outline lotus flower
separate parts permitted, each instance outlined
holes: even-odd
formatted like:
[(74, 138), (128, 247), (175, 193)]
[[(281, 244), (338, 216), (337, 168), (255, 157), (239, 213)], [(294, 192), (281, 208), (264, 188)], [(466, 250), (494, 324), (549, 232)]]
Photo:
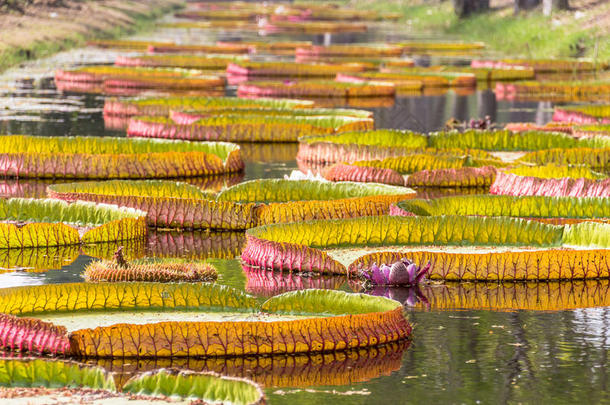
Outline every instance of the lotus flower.
[(430, 261), (426, 266), (421, 269), (414, 263), (407, 259), (403, 258), (389, 266), (385, 264), (378, 266), (375, 262), (368, 271), (364, 269), (360, 271), (360, 276), (374, 286), (407, 286), (416, 285), (423, 281), (431, 266)]

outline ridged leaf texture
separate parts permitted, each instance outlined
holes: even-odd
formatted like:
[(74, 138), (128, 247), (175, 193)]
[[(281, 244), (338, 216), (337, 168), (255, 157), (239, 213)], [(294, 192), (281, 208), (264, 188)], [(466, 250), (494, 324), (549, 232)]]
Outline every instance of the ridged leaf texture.
[[(277, 296), (265, 302), (261, 308), (265, 312), (278, 313), (292, 312), (312, 316), (293, 320), (225, 322), (203, 321), (188, 322), (172, 321), (142, 324), (121, 323), (90, 329), (81, 329), (70, 333), (70, 353), (75, 356), (98, 357), (173, 357), (318, 352), (372, 346), (402, 339), (410, 334), (411, 328), (403, 314), (399, 303), (383, 298), (347, 294), (343, 292), (309, 290), (303, 292)], [(255, 299), (231, 288), (206, 284), (108, 283), (81, 283), (10, 289), (0, 294), (0, 310), (15, 314), (60, 312), (86, 310), (145, 310), (182, 309), (200, 311), (227, 309), (231, 312), (248, 310), (252, 311), (258, 306)]]
[(597, 247), (606, 248), (610, 248), (610, 224), (588, 223), (580, 223), (567, 226), (563, 236), (564, 244), (570, 246)]
[(357, 64), (313, 64), (305, 63), (285, 62), (265, 61), (263, 62), (246, 61), (242, 62), (235, 62), (227, 68), (229, 74), (261, 76), (287, 76), (294, 77), (321, 76), (334, 77), (337, 73), (352, 72), (360, 72), (364, 70), (362, 66)]
[(272, 321), (220, 322), (184, 322), (174, 321), (137, 325), (124, 323), (93, 329), (82, 329), (71, 333), (71, 348), (76, 355), (91, 357), (168, 357), (229, 356), (312, 353), (350, 349), (358, 347), (365, 347), (397, 341), (409, 336), (412, 329), (403, 314), (403, 310), (399, 307), (390, 311), (336, 316), (317, 316), (292, 320)]
[(439, 148), (469, 148), (496, 151), (535, 151), (543, 149), (563, 148), (567, 149), (583, 147), (592, 148), (606, 148), (610, 146), (610, 138), (602, 137), (583, 139), (576, 139), (566, 134), (557, 132), (536, 131), (514, 132), (506, 130), (485, 131), (481, 130), (467, 130), (463, 132), (458, 131), (433, 133), (429, 138), (429, 146)]
[(594, 171), (586, 166), (560, 166), (553, 164), (549, 164), (541, 166), (520, 166), (504, 170), (505, 172), (521, 176), (528, 176), (540, 178), (554, 178), (559, 179), (568, 177), (573, 178), (602, 179), (608, 178), (608, 176)]
[(457, 245), (468, 246), (473, 245), (536, 246), (559, 246), (564, 228), (525, 220), (506, 218), (489, 218), (454, 216), (424, 217), (401, 217), (381, 216), (379, 217), (367, 217), (339, 220), (313, 221), (262, 226), (247, 231), (247, 235), (265, 240), (283, 243), (287, 242), (319, 248), (386, 245)]
[(133, 57), (118, 56), (115, 62), (116, 65), (123, 66), (163, 67), (176, 67), (194, 69), (224, 69), (229, 63), (245, 59), (247, 59), (247, 56), (237, 55), (190, 55), (141, 55)]
[(585, 178), (578, 178), (576, 179), (567, 177), (561, 178), (543, 178), (527, 176), (520, 176), (509, 173), (499, 172), (490, 188), (490, 194), (513, 195), (562, 196), (583, 197), (610, 197), (610, 179), (605, 179), (593, 180)]
[(597, 149), (583, 148), (574, 148), (572, 149), (552, 149), (530, 152), (521, 158), (521, 161), (538, 165), (554, 164), (559, 165), (587, 165), (594, 169), (605, 169), (610, 167), (610, 148)]
[(109, 137), (40, 137), (21, 135), (5, 135), (0, 150), (0, 161), (2, 168), (1, 175), (16, 177), (59, 178), (139, 178), (190, 177), (241, 171), (244, 166), (238, 145), (220, 142), (193, 143), (181, 141), (115, 138)]
[(425, 170), (416, 172), (408, 176), (406, 181), (406, 185), (411, 186), (436, 187), (456, 187), (460, 188), (467, 187), (489, 187), (493, 182), (496, 176), (497, 170), (494, 166), (484, 166), (482, 167), (465, 167), (454, 169), (447, 169)]
[[(134, 208), (148, 212), (147, 221), (150, 226), (179, 228), (245, 229), (261, 224), (316, 219), (387, 214), (391, 204), (414, 195), (414, 191), (408, 188), (386, 186), (377, 184), (335, 183), (306, 180), (259, 179), (243, 183), (227, 188), (217, 196), (186, 184), (160, 181), (112, 181), (64, 184), (49, 186), (49, 196), (69, 201), (82, 200), (111, 203)], [(174, 198), (174, 193), (188, 198)]]
[(137, 67), (132, 67), (105, 65), (92, 65), (70, 70), (58, 70), (55, 76), (57, 81), (102, 81), (107, 78), (175, 78), (191, 76), (199, 72), (180, 69), (157, 68)]
[[(250, 266), (282, 270), (292, 270), (343, 274), (347, 272), (346, 267), (321, 249), (343, 248), (361, 246), (427, 245), (432, 246), (505, 246), (555, 248), (566, 246), (576, 246), (580, 248), (610, 248), (609, 224), (594, 222), (558, 226), (520, 219), (500, 217), (436, 216), (429, 217), (403, 216), (381, 216), (339, 220), (311, 221), (300, 223), (277, 224), (258, 227), (247, 231), (247, 243), (242, 252), (242, 260)], [(602, 265), (597, 269), (596, 257), (588, 256), (597, 252), (585, 250), (574, 250), (567, 253), (571, 258), (565, 260), (579, 261), (578, 266), (588, 269), (598, 277), (603, 277), (609, 271)], [(515, 254), (519, 260), (524, 260), (527, 268), (538, 258), (518, 250)], [(512, 278), (517, 268), (505, 261), (501, 264), (506, 267), (505, 277)], [(469, 253), (461, 255), (470, 261), (485, 256)], [(474, 271), (489, 271), (484, 265), (482, 270), (475, 266)], [(588, 264), (582, 263), (587, 256)]]
[(377, 183), (402, 186), (405, 184), (405, 180), (403, 176), (396, 171), (391, 169), (366, 166), (358, 166), (347, 164), (333, 164), (333, 165), (323, 169), (322, 173), (325, 179), (332, 182), (342, 182), (346, 181), (364, 183)]
[(425, 135), (410, 131), (386, 129), (379, 129), (377, 130), (362, 132), (345, 132), (340, 134), (325, 136), (320, 135), (304, 137), (299, 139), (300, 142), (309, 144), (318, 143), (353, 144), (364, 145), (402, 147), (409, 148), (422, 148), (427, 146), (427, 139)]
[[(367, 126), (366, 123), (373, 123), (365, 118), (360, 118), (349, 115), (343, 115), (339, 113), (333, 114), (325, 114), (321, 113), (317, 115), (312, 114), (306, 115), (292, 115), (260, 116), (256, 114), (252, 115), (237, 112), (237, 114), (212, 116), (202, 118), (195, 122), (192, 126), (229, 127), (250, 126), (254, 127), (265, 124), (271, 125), (275, 124), (280, 125), (287, 125), (291, 124), (296, 125), (310, 126), (319, 130), (326, 129), (338, 129), (359, 122), (364, 122), (363, 126)], [(150, 122), (153, 123), (172, 124), (172, 121), (168, 118), (156, 116), (139, 116), (132, 119)]]
[(356, 275), (361, 268), (368, 268), (374, 263), (393, 263), (403, 258), (407, 258), (422, 266), (431, 262), (431, 269), (428, 277), (433, 280), (458, 281), (487, 281), (492, 282), (509, 281), (576, 280), (606, 278), (610, 277), (610, 257), (606, 249), (585, 249), (581, 250), (561, 249), (544, 249), (540, 250), (522, 250), (486, 253), (451, 253), (435, 251), (419, 251), (401, 252), (391, 251), (372, 253), (360, 257), (349, 266), (349, 271)]
[(230, 106), (226, 107), (219, 107), (211, 109), (205, 107), (198, 109), (180, 109), (172, 110), (172, 115), (177, 112), (187, 114), (198, 115), (202, 118), (216, 115), (239, 116), (263, 115), (264, 116), (280, 117), (287, 116), (294, 117), (301, 116), (305, 117), (312, 116), (330, 117), (334, 116), (359, 118), (363, 119), (368, 118), (373, 118), (373, 114), (369, 111), (365, 110), (346, 108), (272, 108), (261, 106), (245, 107), (235, 107)]
[(460, 168), (466, 165), (467, 161), (467, 157), (445, 157), (430, 153), (431, 154), (410, 154), (400, 157), (389, 157), (382, 160), (358, 161), (351, 164), (355, 166), (366, 167), (373, 167), (383, 169), (390, 169), (403, 174), (413, 173), (424, 170), (451, 169), (455, 169)]
[(610, 105), (579, 105), (577, 106), (565, 106), (557, 107), (556, 110), (561, 110), (569, 112), (581, 113), (600, 118), (606, 117), (610, 117)]
[(168, 152), (168, 148), (173, 152), (203, 152), (213, 154), (225, 160), (231, 152), (239, 149), (238, 145), (227, 143), (195, 143), (175, 141), (118, 138), (108, 137), (46, 137), (22, 135), (6, 135), (0, 145), (0, 153), (31, 153), (64, 154), (100, 154), (104, 155), (111, 154), (144, 154)]
[[(145, 213), (141, 211), (109, 205), (98, 205), (87, 202), (78, 202), (71, 205), (59, 200), (48, 199), (2, 199), (0, 203), (0, 218), (10, 223), (0, 223), (0, 247), (5, 249), (72, 245), (81, 243), (92, 243), (143, 238), (146, 234)], [(85, 228), (84, 233), (80, 237), (79, 230), (74, 227)], [(26, 223), (23, 227), (18, 225)]]
[(278, 97), (283, 96), (293, 97), (310, 96), (343, 97), (366, 97), (375, 96), (379, 97), (388, 96), (393, 96), (395, 92), (395, 88), (392, 84), (381, 82), (368, 81), (359, 83), (344, 83), (330, 80), (326, 81), (309, 80), (302, 82), (294, 82), (289, 84), (274, 82), (262, 82), (264, 81), (249, 82), (238, 86), (238, 94), (247, 94)]
[(129, 136), (210, 141), (214, 140), (248, 142), (274, 141), (281, 142), (294, 142), (301, 136), (316, 133), (331, 133), (350, 130), (364, 130), (373, 128), (373, 120), (369, 118), (359, 118), (348, 116), (335, 115), (325, 116), (294, 116), (232, 115), (221, 115), (200, 119), (190, 124), (179, 124), (169, 118), (156, 116), (146, 117), (133, 117), (130, 121), (127, 131)]
[(186, 183), (161, 180), (145, 180), (139, 181), (111, 180), (100, 182), (87, 182), (65, 183), (56, 184), (48, 186), (48, 189), (57, 194), (96, 194), (118, 196), (126, 196), (159, 197), (157, 198), (167, 197), (189, 199), (205, 199), (214, 198), (214, 193), (203, 190), (196, 186)]
[(257, 202), (285, 202), (307, 200), (328, 200), (386, 195), (386, 196), (407, 194), (411, 191), (402, 187), (398, 187), (375, 184), (368, 185), (364, 184), (347, 182), (343, 183), (333, 183), (310, 180), (294, 180), (264, 179), (244, 182), (226, 189), (218, 194), (218, 199), (222, 201)]
[(262, 304), (261, 308), (264, 312), (294, 314), (327, 314), (332, 315), (363, 314), (390, 311), (400, 308), (400, 304), (395, 301), (381, 297), (375, 297), (364, 294), (353, 294), (335, 290), (310, 289), (289, 292), (270, 298)]
[(34, 318), (22, 318), (6, 314), (0, 314), (0, 347), (7, 351), (26, 352), (39, 354), (62, 355), (69, 353), (69, 342), (66, 328), (62, 326), (57, 326), (49, 322), (45, 322)]
[(440, 198), (431, 200), (414, 199), (398, 203), (399, 208), (417, 215), (429, 216), (452, 215), (501, 216), (545, 218), (571, 218), (594, 219), (610, 219), (610, 198), (549, 197), (533, 196), (525, 196), (521, 197), (492, 195), (475, 195), (473, 196), (460, 196)]
[(132, 309), (154, 310), (175, 309), (194, 309), (229, 308), (233, 310), (253, 310), (257, 305), (255, 299), (247, 295), (229, 287), (206, 283), (200, 284), (174, 284), (156, 283), (118, 282), (116, 283), (79, 283), (57, 284), (29, 287), (17, 287), (0, 291), (0, 312), (17, 315), (22, 315), (62, 311)]
[(110, 115), (161, 115), (168, 116), (171, 110), (199, 110), (204, 109), (208, 110), (220, 108), (268, 108), (272, 109), (285, 108), (308, 108), (312, 107), (314, 103), (310, 101), (298, 100), (267, 99), (263, 98), (250, 99), (231, 97), (147, 97), (149, 98), (115, 99), (106, 100), (104, 107), (104, 113)]
[(90, 227), (102, 225), (112, 221), (128, 218), (136, 219), (144, 215), (144, 213), (136, 210), (121, 208), (109, 205), (100, 205), (84, 202), (78, 202), (71, 204), (61, 201), (53, 199), (29, 199), (16, 198), (12, 199), (0, 199), (0, 216), (4, 221), (8, 220), (20, 222), (48, 222), (55, 223), (59, 222), (69, 224), (86, 227)]

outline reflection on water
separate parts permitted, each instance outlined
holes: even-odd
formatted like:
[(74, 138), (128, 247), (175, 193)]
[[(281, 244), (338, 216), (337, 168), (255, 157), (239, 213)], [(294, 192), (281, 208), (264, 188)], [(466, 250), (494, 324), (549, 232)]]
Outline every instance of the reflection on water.
[(244, 264), (243, 269), (247, 279), (245, 290), (250, 294), (267, 297), (271, 297), (288, 291), (308, 289), (332, 289), (336, 290), (343, 289), (344, 284), (346, 284), (346, 278), (341, 276), (331, 276), (311, 274), (284, 273), (264, 270), (251, 267)]
[[(410, 318), (415, 324), (412, 346), (405, 353), (400, 370), (388, 377), (371, 380), (367, 383), (351, 384), (335, 391), (330, 387), (316, 387), (311, 392), (291, 390), (266, 390), (270, 403), (279, 404), (333, 403), (344, 404), (415, 404), (428, 403), (475, 404), (518, 403), (565, 404), (578, 402), (593, 403), (608, 403), (610, 396), (607, 386), (610, 382), (607, 371), (609, 345), (603, 342), (610, 326), (610, 311), (606, 308), (592, 310), (594, 315), (584, 320), (580, 311), (539, 312), (535, 311), (504, 312), (484, 311), (467, 311), (451, 312), (436, 311), (411, 313)], [(364, 391), (365, 395), (337, 395)]]
[(133, 374), (163, 368), (173, 367), (195, 371), (211, 371), (225, 375), (249, 378), (266, 387), (278, 388), (283, 387), (338, 386), (364, 382), (383, 376), (387, 376), (400, 368), (403, 355), (409, 346), (409, 341), (403, 341), (377, 347), (324, 354), (280, 355), (253, 357), (238, 357), (197, 359), (193, 358), (155, 359), (98, 359), (88, 363), (98, 365), (114, 373), (118, 386), (122, 386)]
[[(120, 379), (143, 370), (173, 366), (249, 377), (266, 385), (270, 403), (290, 405), (333, 402), (337, 404), (454, 403), (571, 403), (576, 402), (609, 403), (608, 353), (610, 349), (610, 314), (607, 281), (564, 283), (425, 285), (417, 289), (383, 289), (374, 293), (390, 296), (410, 306), (409, 317), (415, 325), (413, 343), (351, 352), (309, 356), (177, 360), (172, 362), (140, 360), (100, 361), (100, 365), (119, 373)], [(16, 69), (0, 76), (0, 134), (124, 136), (123, 123), (103, 123), (103, 95), (59, 93), (51, 80), (54, 67), (113, 61), (119, 52), (111, 50), (77, 50), (34, 63), (32, 67)], [(432, 131), (441, 129), (450, 117), (462, 120), (489, 115), (495, 123), (518, 122), (546, 123), (552, 116), (552, 102), (538, 99), (525, 101), (499, 100), (490, 89), (480, 89), (475, 92), (447, 90), (401, 95), (395, 99), (326, 100), (327, 105), (363, 108), (374, 112), (377, 127)], [(220, 274), (219, 282), (263, 297), (289, 290), (315, 287), (359, 291), (360, 285), (340, 277), (305, 277), (293, 274), (244, 272), (237, 259), (245, 240), (244, 233), (178, 232), (151, 232), (149, 242), (124, 246), (127, 258), (146, 256), (167, 257), (213, 258)], [(93, 257), (110, 257), (116, 248), (116, 243), (72, 248), (0, 252), (1, 287), (81, 281), (80, 274)], [(244, 180), (282, 177), (297, 168), (295, 144), (243, 144), (245, 175), (186, 180), (198, 186), (217, 190)], [(250, 38), (252, 34), (238, 31), (162, 30), (154, 34), (156, 41), (194, 42)], [(48, 181), (0, 180), (1, 196), (43, 197)], [(332, 42), (355, 42), (409, 39), (383, 27), (366, 33), (332, 34)], [(289, 39), (308, 39), (319, 45), (330, 38), (323, 35), (289, 36)], [(437, 197), (438, 190), (418, 190), (419, 196)], [(10, 79), (27, 75), (36, 80), (13, 83)], [(419, 60), (429, 64), (445, 62), (436, 57)], [(458, 64), (463, 57), (444, 58)], [(457, 194), (480, 190), (451, 190)], [(490, 308), (506, 311), (486, 311)]]
[[(454, 282), (421, 284), (413, 287), (388, 287), (378, 286), (371, 289), (362, 291), (368, 294), (387, 297), (398, 301), (411, 309), (418, 310), (477, 310), (510, 311), (522, 310), (555, 311), (610, 306), (610, 280), (580, 280), (578, 281), (546, 282), (516, 282), (498, 283), (468, 282), (458, 283)], [(352, 289), (358, 291), (361, 287), (358, 283), (351, 282)]]

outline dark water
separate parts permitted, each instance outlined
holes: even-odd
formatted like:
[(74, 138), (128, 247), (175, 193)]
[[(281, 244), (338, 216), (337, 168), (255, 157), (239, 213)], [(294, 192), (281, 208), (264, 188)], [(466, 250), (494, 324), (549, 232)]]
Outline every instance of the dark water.
[[(334, 403), (339, 404), (456, 403), (610, 403), (608, 367), (610, 313), (607, 307), (587, 308), (592, 305), (607, 305), (607, 285), (558, 284), (551, 286), (542, 283), (534, 287), (478, 285), (475, 293), (459, 290), (461, 299), (453, 302), (433, 301), (434, 292), (427, 296), (431, 304), (427, 306), (421, 302), (408, 311), (415, 327), (411, 343), (345, 353), (311, 356), (237, 360), (178, 360), (174, 363), (120, 362), (99, 362), (103, 366), (128, 376), (135, 371), (171, 365), (199, 370), (210, 369), (229, 374), (251, 377), (265, 385), (270, 404)], [(77, 51), (50, 61), (48, 67), (35, 65), (30, 73), (39, 75), (33, 88), (16, 88), (9, 84), (1, 93), (0, 134), (121, 136), (121, 131), (105, 129), (102, 113), (103, 97), (98, 95), (58, 94), (48, 76), (54, 64), (75, 64), (83, 59)], [(439, 130), (451, 116), (461, 120), (488, 115), (496, 122), (527, 121), (543, 124), (551, 119), (552, 105), (548, 102), (522, 102), (497, 100), (492, 90), (480, 90), (468, 95), (461, 95), (451, 91), (438, 95), (398, 98), (387, 105), (363, 107), (374, 111), (378, 128), (398, 128), (426, 131)], [(134, 248), (138, 255), (197, 257), (223, 257), (217, 263), (222, 273), (219, 282), (264, 297), (297, 288), (332, 288), (352, 291), (358, 288), (341, 278), (300, 278), (266, 274), (264, 283), (257, 282), (257, 275), (245, 272), (236, 258), (243, 242), (242, 234), (177, 233), (154, 233), (147, 245)], [(77, 251), (30, 252), (22, 257), (1, 260), (24, 269), (0, 274), (0, 286), (4, 288), (49, 283), (81, 282), (80, 274), (93, 257)], [(272, 145), (243, 145), (247, 166), (244, 178), (228, 181), (283, 177), (298, 168), (294, 159), (298, 147), (293, 144)], [(7, 181), (2, 185), (4, 195), (43, 196), (46, 183), (31, 181)], [(491, 295), (504, 298), (498, 302), (519, 302), (522, 308), (547, 308), (553, 311), (521, 310), (484, 310), (478, 298)], [(32, 262), (25, 257), (48, 258), (53, 270), (31, 273)], [(348, 34), (334, 38), (347, 42), (372, 39), (364, 34)], [(172, 30), (162, 30), (154, 39), (181, 37)], [(216, 34), (222, 40), (236, 39), (238, 34)], [(392, 295), (406, 300), (408, 290)], [(102, 53), (97, 56), (103, 61), (113, 60)], [(316, 43), (323, 43), (324, 36), (314, 36)]]

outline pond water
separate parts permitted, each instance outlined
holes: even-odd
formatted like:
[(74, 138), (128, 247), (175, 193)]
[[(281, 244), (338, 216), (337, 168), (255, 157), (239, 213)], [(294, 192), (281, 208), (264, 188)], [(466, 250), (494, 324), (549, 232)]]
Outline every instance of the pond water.
[[(475, 294), (463, 294), (450, 311), (441, 305), (417, 305), (410, 309), (410, 318), (415, 326), (412, 343), (354, 353), (287, 359), (246, 360), (236, 368), (205, 361), (195, 361), (181, 366), (194, 369), (233, 370), (234, 374), (249, 376), (266, 383), (266, 393), (271, 404), (333, 403), (338, 404), (455, 403), (610, 403), (609, 385), (610, 311), (606, 307), (562, 310), (588, 306), (585, 296), (595, 289), (567, 283), (555, 288), (540, 287), (516, 291), (515, 286), (478, 285), (477, 294), (486, 294), (485, 289), (493, 289), (495, 296), (517, 296), (521, 302), (546, 300), (555, 311), (520, 310), (516, 311), (481, 310)], [(103, 96), (56, 92), (51, 77), (55, 67), (86, 63), (111, 63), (117, 52), (84, 49), (64, 53), (11, 70), (0, 77), (0, 134), (119, 136), (124, 132), (105, 128), (102, 114)], [(497, 100), (492, 90), (479, 90), (470, 94), (460, 94), (450, 91), (440, 95), (401, 97), (381, 107), (362, 107), (374, 111), (378, 128), (398, 128), (425, 131), (439, 130), (450, 117), (462, 120), (488, 115), (497, 123), (527, 121), (542, 124), (551, 119), (553, 104), (545, 101), (522, 102)], [(195, 257), (236, 257), (243, 242), (243, 234), (190, 233), (155, 233), (144, 250), (148, 255)], [(263, 284), (256, 274), (245, 272), (236, 258), (217, 261), (221, 273), (220, 282), (263, 297), (296, 288), (320, 287), (352, 291), (354, 286), (342, 279), (285, 277), (269, 275)], [(245, 176), (230, 181), (282, 177), (296, 169), (296, 144), (281, 145), (244, 145), (247, 162)], [(0, 275), (0, 287), (83, 281), (79, 275), (92, 257), (73, 255), (55, 257), (56, 269), (45, 272), (8, 271)], [(161, 29), (139, 37), (183, 42), (248, 39), (246, 34), (217, 32), (213, 33)], [(397, 35), (386, 27), (371, 34), (347, 34), (326, 38), (322, 35), (306, 38), (321, 43), (327, 41), (347, 42), (396, 39)], [(1, 186), (5, 195), (43, 196), (46, 183), (31, 181), (7, 181)], [(167, 364), (107, 364), (126, 373)], [(602, 303), (608, 290), (596, 288)], [(408, 298), (409, 291), (394, 294)]]

